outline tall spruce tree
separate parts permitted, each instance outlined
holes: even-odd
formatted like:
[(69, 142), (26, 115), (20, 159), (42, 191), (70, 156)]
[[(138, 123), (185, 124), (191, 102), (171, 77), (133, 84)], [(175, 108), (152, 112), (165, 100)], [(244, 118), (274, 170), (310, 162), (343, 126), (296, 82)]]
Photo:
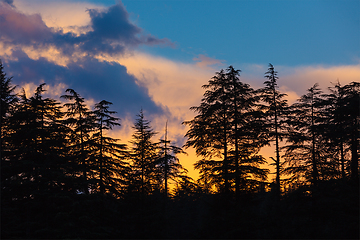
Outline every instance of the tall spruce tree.
[(260, 164), (265, 163), (265, 159), (258, 154), (262, 146), (264, 146), (267, 142), (266, 140), (267, 130), (263, 122), (265, 116), (261, 110), (260, 112), (258, 101), (259, 103), (260, 98), (254, 90), (247, 84), (240, 81), (240, 70), (235, 70), (231, 65), (227, 69), (226, 76), (230, 84), (229, 92), (229, 96), (231, 100), (230, 108), (231, 128), (231, 132), (230, 136), (232, 148), (230, 152), (229, 161), (233, 167), (232, 171), (235, 176), (235, 190), (236, 196), (238, 199), (241, 190), (251, 189), (258, 185), (255, 181), (264, 181), (266, 178), (267, 170), (260, 168)]
[(322, 157), (324, 151), (322, 142), (324, 138), (320, 126), (323, 121), (324, 115), (323, 106), (322, 91), (318, 88), (318, 84), (314, 84), (313, 87), (309, 88), (308, 93), (304, 95), (295, 103), (291, 107), (291, 115), (289, 115), (289, 136), (287, 140), (288, 144), (284, 147), (286, 149), (285, 158), (287, 165), (285, 172), (291, 174), (299, 180), (305, 182), (311, 181), (312, 185), (317, 185), (318, 180), (319, 180)]
[(230, 105), (230, 97), (228, 94), (229, 83), (224, 70), (219, 70), (213, 78), (209, 80), (209, 83), (202, 86), (206, 90), (199, 106), (189, 108), (199, 114), (192, 120), (183, 122), (190, 127), (185, 136), (188, 137), (185, 147), (194, 147), (197, 155), (203, 158), (195, 163), (195, 168), (200, 170), (200, 178), (205, 178), (213, 186), (225, 193), (229, 193), (230, 189), (230, 179), (229, 168), (228, 149), (230, 130), (230, 119), (229, 115)]
[(173, 180), (175, 181), (187, 172), (187, 170), (183, 168), (178, 159), (177, 154), (185, 153), (181, 148), (174, 145), (171, 145), (171, 141), (167, 139), (167, 122), (166, 122), (164, 139), (160, 139), (160, 143), (158, 157), (156, 164), (156, 166), (160, 174), (159, 180), (164, 183), (164, 191), (166, 198), (168, 195), (168, 181)]
[(94, 112), (96, 125), (95, 128), (95, 132), (92, 137), (93, 150), (92, 157), (95, 164), (96, 168), (92, 170), (97, 179), (100, 194), (109, 194), (117, 196), (123, 193), (128, 183), (127, 181), (129, 172), (129, 168), (125, 160), (127, 156), (126, 145), (118, 143), (119, 139), (116, 139), (106, 136), (106, 131), (111, 129), (115, 126), (120, 126), (119, 118), (111, 116), (117, 112), (113, 111), (109, 111), (109, 106), (113, 103), (103, 100), (96, 104)]
[(226, 72), (222, 70), (215, 75), (203, 88), (207, 89), (199, 107), (191, 107), (199, 114), (192, 120), (183, 123), (191, 127), (186, 134), (188, 138), (185, 147), (194, 147), (198, 156), (203, 158), (195, 163), (195, 168), (200, 170), (200, 180), (208, 190), (214, 187), (228, 194), (235, 187), (236, 195), (239, 195), (240, 189), (249, 189), (250, 182), (257, 178), (264, 180), (266, 177), (266, 170), (260, 169), (260, 163), (264, 162), (263, 158), (257, 154), (261, 146), (266, 142), (261, 140), (260, 136), (262, 132), (266, 132), (261, 125), (261, 121), (262, 116), (260, 111), (256, 110), (256, 104), (258, 100), (254, 90), (247, 84), (242, 83), (239, 78), (240, 70), (235, 70), (231, 65)]
[(141, 109), (139, 114), (138, 114), (133, 127), (131, 127), (135, 130), (132, 136), (132, 140), (130, 142), (132, 145), (130, 152), (130, 158), (132, 171), (131, 178), (131, 185), (129, 191), (136, 191), (142, 194), (148, 194), (152, 192), (159, 187), (158, 182), (156, 167), (156, 160), (158, 153), (158, 143), (153, 143), (152, 137), (157, 134), (150, 126), (150, 122), (144, 118), (143, 110)]
[(88, 182), (88, 174), (91, 168), (89, 159), (90, 155), (91, 143), (90, 138), (93, 131), (95, 127), (95, 117), (94, 115), (85, 104), (85, 100), (73, 89), (67, 89), (66, 92), (67, 94), (61, 96), (61, 98), (72, 101), (63, 105), (67, 108), (66, 115), (67, 118), (65, 122), (72, 130), (69, 138), (70, 141), (67, 147), (68, 152), (71, 154), (71, 161), (73, 168), (73, 174), (81, 174), (82, 176), (79, 180), (78, 186), (79, 190), (87, 194), (88, 194), (89, 183)]
[(347, 166), (349, 162), (347, 159), (347, 155), (350, 155), (347, 141), (346, 130), (345, 132), (347, 118), (346, 114), (345, 99), (346, 95), (343, 86), (342, 87), (339, 81), (334, 86), (328, 88), (330, 93), (324, 95), (324, 102), (325, 114), (326, 114), (323, 125), (324, 136), (327, 140), (325, 144), (328, 161), (325, 162), (326, 171), (322, 173), (325, 175), (326, 179), (333, 178), (341, 178), (345, 179), (347, 175)]
[(351, 181), (358, 185), (359, 185), (359, 156), (360, 124), (360, 83), (356, 82), (351, 82), (343, 87), (343, 91), (345, 92), (344, 105), (345, 124), (344, 132), (351, 150), (351, 164), (350, 162), (351, 175), (350, 177)]
[(268, 139), (270, 142), (274, 141), (275, 143), (275, 161), (275, 168), (276, 172), (275, 183), (275, 188), (277, 196), (279, 197), (281, 192), (281, 187), (280, 176), (281, 170), (280, 147), (280, 142), (284, 136), (284, 117), (286, 114), (287, 104), (287, 100), (283, 98), (287, 95), (282, 93), (278, 89), (277, 81), (278, 79), (277, 72), (274, 67), (270, 62), (267, 73), (266, 71), (264, 77), (268, 79), (265, 83), (264, 81), (265, 87), (259, 90), (262, 100), (266, 104), (262, 106), (262, 108), (266, 115), (266, 119), (265, 124), (268, 129)]
[(7, 77), (5, 71), (4, 73), (4, 68), (0, 59), (0, 82), (1, 80), (0, 87), (1, 87), (0, 92), (0, 104), (1, 126), (6, 125), (5, 121), (8, 115), (11, 114), (11, 110), (14, 108), (15, 104), (18, 100), (18, 98), (14, 92), (16, 86), (11, 85), (12, 77)]
[(60, 103), (55, 100), (48, 98), (43, 98), (44, 86), (46, 84), (41, 84), (36, 90), (35, 94), (30, 99), (26, 98), (25, 92), (23, 92), (17, 111), (11, 117), (9, 123), (9, 127), (11, 134), (9, 144), (11, 153), (8, 157), (12, 173), (9, 181), (12, 192), (12, 198), (17, 199), (38, 197), (56, 191), (72, 191), (68, 183), (71, 182), (67, 173), (68, 172), (66, 160), (67, 155), (64, 151), (67, 141), (66, 137), (67, 129), (62, 123), (63, 113), (62, 114)]
[(13, 114), (16, 109), (16, 104), (19, 100), (14, 91), (16, 86), (11, 85), (12, 77), (7, 77), (5, 71), (4, 73), (4, 68), (0, 60), (0, 88), (1, 86), (0, 93), (0, 105), (1, 117), (0, 121), (1, 131), (1, 147), (0, 151), (1, 161), (1, 187), (2, 199), (5, 199), (5, 193), (3, 190), (6, 185), (6, 183), (10, 178), (12, 176), (11, 171), (12, 173), (11, 165), (8, 156), (10, 154), (11, 129), (9, 127), (9, 120)]

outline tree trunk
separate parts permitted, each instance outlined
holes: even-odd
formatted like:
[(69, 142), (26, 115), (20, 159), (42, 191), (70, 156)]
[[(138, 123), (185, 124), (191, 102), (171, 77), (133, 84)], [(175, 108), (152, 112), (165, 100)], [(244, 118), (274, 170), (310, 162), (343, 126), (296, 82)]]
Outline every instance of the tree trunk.
[(312, 179), (313, 185), (317, 186), (318, 174), (316, 158), (316, 154), (315, 137), (315, 132), (314, 115), (314, 110), (313, 103), (312, 101), (311, 110), (311, 123), (312, 141)]
[(359, 159), (358, 154), (358, 134), (360, 134), (356, 131), (354, 131), (352, 135), (351, 144), (351, 156), (352, 154), (351, 163), (351, 181), (355, 183), (355, 184), (359, 184), (359, 176), (358, 163)]
[(103, 143), (102, 126), (102, 121), (101, 119), (100, 128), (100, 155), (99, 159), (100, 163), (100, 193), (103, 195), (105, 191), (104, 187), (103, 178), (103, 157), (102, 153)]
[(168, 178), (167, 180), (168, 176), (167, 177), (168, 173), (168, 167), (167, 150), (167, 122), (166, 122), (165, 139), (164, 153), (165, 161), (165, 177), (164, 175), (165, 181), (165, 197), (167, 197), (168, 191)]
[(279, 145), (278, 126), (278, 119), (277, 121), (278, 115), (276, 103), (276, 97), (275, 86), (274, 88), (274, 93), (273, 97), (274, 107), (274, 116), (275, 134), (276, 153), (276, 180), (275, 185), (276, 183), (275, 189), (277, 198), (280, 199), (281, 190), (280, 181), (280, 154)]

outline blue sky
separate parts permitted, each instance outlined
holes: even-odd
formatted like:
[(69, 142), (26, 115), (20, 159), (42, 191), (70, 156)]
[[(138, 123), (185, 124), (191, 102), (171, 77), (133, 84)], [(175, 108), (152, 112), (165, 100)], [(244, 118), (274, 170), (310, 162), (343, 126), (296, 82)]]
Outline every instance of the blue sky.
[[(125, 142), (130, 141), (135, 116), (142, 107), (146, 118), (152, 121), (153, 128), (159, 132), (157, 138), (161, 138), (167, 119), (169, 123), (169, 137), (181, 146), (185, 141), (186, 127), (180, 124), (184, 121), (192, 119), (195, 114), (188, 109), (199, 104), (203, 93), (202, 86), (219, 70), (230, 65), (242, 70), (241, 80), (256, 88), (262, 87), (268, 63), (272, 63), (279, 74), (279, 90), (288, 95), (288, 99), (291, 104), (317, 82), (324, 91), (338, 80), (344, 85), (352, 81), (360, 82), (360, 1), (356, 0), (310, 0), (274, 1), (257, 0), (201, 1), (184, 0), (180, 1), (100, 0), (0, 0), (0, 57), (8, 76), (12, 76), (18, 90), (24, 88), (29, 96), (41, 82), (47, 83), (48, 95), (58, 100), (67, 88), (73, 88), (85, 98), (90, 107), (103, 99), (113, 102), (113, 108), (121, 119), (122, 126), (109, 133)], [(192, 175), (196, 175), (191, 166), (197, 159), (192, 149), (187, 149), (189, 155), (181, 159)], [(270, 147), (264, 154), (269, 158), (274, 152)]]
[(279, 65), (291, 65), (289, 66), (316, 64), (332, 65), (337, 64), (352, 64), (359, 60), (360, 52), (360, 1), (333, 1), (329, 0), (323, 1), (310, 0), (296, 1), (267, 1), (263, 0), (247, 1), (134, 1), (123, 1), (126, 8), (131, 14), (131, 19), (144, 29), (161, 38), (166, 37), (178, 44), (176, 49), (166, 48), (145, 48), (149, 52), (184, 61), (191, 61), (193, 57), (199, 54), (206, 54), (211, 57), (224, 60), (229, 64), (238, 64), (247, 63), (266, 64), (270, 62)]

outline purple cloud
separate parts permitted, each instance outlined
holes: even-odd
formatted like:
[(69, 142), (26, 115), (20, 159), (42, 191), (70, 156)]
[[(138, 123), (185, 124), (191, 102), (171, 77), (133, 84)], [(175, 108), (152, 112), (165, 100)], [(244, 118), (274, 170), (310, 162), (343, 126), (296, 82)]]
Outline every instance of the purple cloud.
[[(143, 30), (129, 21), (129, 16), (121, 2), (105, 10), (91, 9), (87, 10), (91, 19), (90, 26), (92, 30), (78, 36), (70, 32), (66, 33), (47, 27), (39, 14), (28, 15), (20, 12), (14, 7), (0, 0), (0, 42), (7, 48), (12, 48), (11, 57), (0, 51), (0, 57), (5, 64), (5, 70), (9, 76), (14, 76), (13, 83), (19, 85), (30, 82), (38, 85), (44, 81), (51, 85), (63, 83), (79, 92), (82, 96), (99, 101), (105, 99), (114, 103), (115, 110), (119, 112), (120, 117), (129, 114), (134, 117), (141, 107), (152, 113), (159, 114), (163, 113), (164, 109), (156, 104), (150, 97), (146, 88), (137, 85), (135, 77), (128, 74), (125, 67), (117, 63), (102, 62), (94, 58), (95, 54), (105, 53), (110, 54), (121, 54), (127, 49), (132, 49), (142, 44), (150, 45), (171, 43), (166, 39), (159, 39), (150, 35), (142, 35)], [(85, 57), (67, 62), (66, 66), (60, 66), (49, 59), (42, 57), (35, 59), (30, 58), (22, 47), (30, 46), (37, 51), (50, 46), (54, 47), (64, 55), (70, 57), (76, 51), (86, 53)]]
[(147, 45), (173, 45), (169, 39), (159, 39), (151, 35), (142, 35), (143, 30), (129, 21), (129, 15), (121, 2), (112, 6), (105, 10), (91, 9), (87, 10), (91, 19), (90, 26), (92, 30), (78, 36), (70, 32), (66, 33), (47, 27), (40, 15), (36, 14), (32, 15), (27, 15), (18, 11), (6, 3), (0, 1), (0, 39), (5, 43), (16, 45), (46, 46), (53, 45), (62, 50), (64, 54), (70, 54), (74, 51), (76, 45), (81, 50), (89, 54), (96, 54), (100, 53), (115, 54), (123, 53), (125, 49), (134, 48), (142, 44)]

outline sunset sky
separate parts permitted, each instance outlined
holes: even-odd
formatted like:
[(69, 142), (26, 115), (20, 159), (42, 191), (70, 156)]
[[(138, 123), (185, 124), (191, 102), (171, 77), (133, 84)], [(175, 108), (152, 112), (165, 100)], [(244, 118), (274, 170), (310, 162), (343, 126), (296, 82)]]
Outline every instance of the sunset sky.
[[(316, 82), (324, 90), (338, 80), (344, 85), (353, 81), (360, 82), (360, 0), (296, 0), (290, 1), (240, 0), (206, 1), (178, 0), (164, 1), (126, 0), (122, 1), (106, 0), (0, 0), (0, 56), (7, 76), (13, 76), (13, 84), (23, 87), (30, 97), (39, 84), (45, 82), (48, 86), (47, 95), (57, 99), (68, 88), (72, 88), (85, 97), (90, 106), (104, 99), (113, 102), (113, 108), (121, 119), (122, 126), (113, 130), (110, 134), (125, 143), (131, 138), (133, 122), (141, 107), (155, 130), (159, 132), (157, 139), (162, 138), (166, 120), (169, 126), (169, 136), (179, 147), (185, 143), (184, 135), (188, 129), (180, 123), (192, 119), (194, 115), (188, 108), (198, 105), (204, 92), (201, 87), (218, 71), (231, 65), (242, 70), (241, 80), (256, 88), (262, 87), (268, 64), (272, 63), (278, 72), (280, 90), (288, 95), (289, 103), (293, 102)], [(181, 162), (196, 179), (198, 174), (192, 167), (197, 158), (192, 149), (188, 149), (189, 156), (180, 156)], [(270, 147), (263, 152), (268, 158), (274, 151)]]

